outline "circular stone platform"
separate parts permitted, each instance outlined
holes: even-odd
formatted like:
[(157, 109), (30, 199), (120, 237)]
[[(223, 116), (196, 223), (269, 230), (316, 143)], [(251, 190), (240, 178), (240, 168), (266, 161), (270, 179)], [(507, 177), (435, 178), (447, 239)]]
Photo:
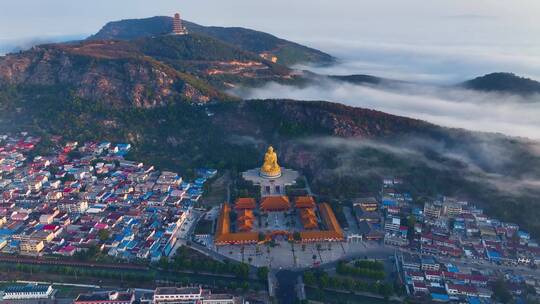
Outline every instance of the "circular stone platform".
[(282, 172), (280, 170), (279, 174), (275, 175), (268, 175), (264, 173), (259, 169), (259, 175), (264, 178), (270, 179), (274, 179), (278, 178), (282, 176)]
[(265, 176), (261, 173), (259, 168), (255, 168), (249, 170), (242, 173), (242, 176), (245, 180), (250, 181), (255, 185), (260, 186), (261, 192), (262, 197), (266, 196), (279, 195), (285, 195), (285, 186), (292, 185), (296, 183), (296, 179), (299, 177), (299, 173), (294, 170), (283, 168), (281, 168), (281, 175), (276, 177)]

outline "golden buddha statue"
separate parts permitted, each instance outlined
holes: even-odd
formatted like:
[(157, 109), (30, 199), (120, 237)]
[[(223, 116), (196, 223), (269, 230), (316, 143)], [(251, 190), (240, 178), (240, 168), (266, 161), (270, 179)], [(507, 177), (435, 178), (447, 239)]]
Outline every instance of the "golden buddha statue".
[(277, 155), (274, 150), (272, 146), (269, 146), (266, 153), (265, 152), (264, 162), (261, 168), (260, 167), (260, 172), (261, 176), (266, 177), (277, 177), (281, 176), (281, 169), (277, 161)]

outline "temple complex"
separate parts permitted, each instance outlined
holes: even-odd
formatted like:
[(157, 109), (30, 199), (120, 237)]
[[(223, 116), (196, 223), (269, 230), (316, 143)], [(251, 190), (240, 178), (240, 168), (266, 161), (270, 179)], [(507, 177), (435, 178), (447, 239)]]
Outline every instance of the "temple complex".
[(173, 20), (173, 25), (172, 34), (175, 35), (184, 35), (188, 34), (188, 33), (187, 29), (183, 26), (181, 18), (179, 13), (175, 13)]
[(289, 198), (284, 187), (294, 184), (299, 175), (296, 171), (281, 167), (278, 163), (277, 152), (270, 146), (264, 157), (262, 166), (242, 173), (243, 178), (261, 187), (261, 197), (259, 201), (251, 197), (241, 197), (236, 199), (232, 209), (228, 202), (222, 205), (217, 224), (214, 241), (215, 245), (246, 244), (251, 244), (275, 241), (324, 242), (344, 240), (344, 234), (330, 206), (325, 203), (317, 204), (313, 196), (298, 196)]

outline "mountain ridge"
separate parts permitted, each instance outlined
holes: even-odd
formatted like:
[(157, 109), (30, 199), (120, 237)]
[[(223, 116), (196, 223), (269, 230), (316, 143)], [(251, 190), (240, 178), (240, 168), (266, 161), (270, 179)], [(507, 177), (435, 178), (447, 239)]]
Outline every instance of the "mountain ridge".
[(177, 97), (190, 102), (199, 103), (236, 99), (223, 91), (226, 87), (244, 82), (290, 81), (295, 78), (290, 69), (262, 58), (253, 53), (240, 49), (210, 37), (197, 34), (176, 36), (169, 35), (136, 39), (127, 41), (109, 40), (93, 40), (62, 44), (48, 44), (35, 47), (29, 50), (0, 57), (0, 85), (63, 85), (76, 91), (79, 97), (91, 100), (107, 100), (116, 105), (134, 105), (140, 107), (150, 107), (170, 102)]
[(207, 102), (213, 99), (228, 99), (227, 95), (201, 83), (188, 74), (182, 73), (163, 64), (127, 48), (107, 50), (106, 46), (115, 43), (110, 41), (102, 43), (98, 53), (93, 48), (86, 49), (80, 44), (59, 44), (38, 46), (24, 52), (8, 55), (0, 59), (0, 85), (21, 85), (64, 86), (75, 91), (77, 96), (92, 100), (107, 100), (114, 105), (122, 105), (129, 104), (139, 107), (150, 107), (164, 103), (168, 100), (177, 97), (194, 102)]
[[(286, 40), (264, 32), (240, 27), (228, 27), (204, 26), (188, 21), (183, 21), (183, 25), (187, 28), (189, 32), (206, 35), (246, 50), (250, 51), (259, 55), (276, 56), (278, 63), (288, 66), (299, 63), (329, 64), (336, 60), (332, 56), (321, 51)], [(128, 19), (110, 22), (105, 25), (95, 34), (87, 38), (89, 40), (101, 40), (106, 39), (129, 40), (144, 37), (148, 37), (170, 33), (172, 29), (172, 17), (162, 16), (155, 16), (155, 17), (136, 19)]]

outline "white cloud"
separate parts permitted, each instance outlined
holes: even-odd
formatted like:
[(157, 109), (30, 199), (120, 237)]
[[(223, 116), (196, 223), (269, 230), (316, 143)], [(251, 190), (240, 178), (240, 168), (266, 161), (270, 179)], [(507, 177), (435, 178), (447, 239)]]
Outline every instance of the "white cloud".
[(496, 132), (508, 135), (540, 139), (540, 98), (534, 97), (536, 102), (527, 100), (521, 97), (491, 93), (483, 93), (462, 89), (409, 84), (386, 86), (373, 86), (357, 85), (344, 82), (326, 80), (317, 85), (308, 86), (302, 88), (273, 83), (261, 88), (244, 90), (235, 92), (245, 98), (254, 99), (279, 98), (286, 98), (302, 100), (325, 100), (343, 103), (350, 106), (374, 109), (393, 114), (420, 119), (444, 126), (487, 132)]
[(446, 84), (456, 83), (491, 72), (510, 72), (540, 80), (540, 46), (536, 44), (507, 44), (495, 41), (482, 44), (461, 43), (452, 40), (446, 43), (418, 42), (403, 43), (360, 39), (356, 40), (332, 39), (324, 39), (318, 38), (314, 40), (306, 40), (307, 43), (332, 54), (341, 60), (337, 65), (324, 67), (298, 66), (299, 69), (305, 69), (324, 74), (348, 75), (353, 74), (368, 74), (388, 78), (431, 83)]
[[(336, 167), (329, 169), (330, 173), (348, 176), (362, 177), (371, 174), (383, 175), (396, 174), (394, 169), (383, 164), (382, 166), (373, 165), (368, 156), (361, 156), (360, 151), (367, 148), (390, 154), (413, 165), (421, 164), (431, 168), (444, 171), (448, 170), (459, 173), (462, 178), (475, 182), (488, 183), (503, 192), (520, 195), (527, 191), (537, 191), (540, 184), (539, 172), (532, 168), (526, 168), (518, 173), (510, 175), (505, 172), (510, 168), (514, 167), (519, 153), (530, 153), (527, 149), (518, 153), (520, 145), (510, 144), (502, 144), (499, 138), (478, 134), (473, 137), (475, 142), (457, 143), (451, 147), (447, 146), (443, 142), (425, 138), (409, 137), (398, 142), (394, 141), (385, 143), (380, 141), (366, 140), (355, 140), (333, 137), (323, 137), (300, 140), (314, 150), (332, 148), (335, 153)], [(426, 157), (426, 151), (434, 151), (442, 158), (455, 161), (466, 166), (457, 165), (453, 162), (444, 162)], [(358, 170), (360, 162), (370, 165)]]

